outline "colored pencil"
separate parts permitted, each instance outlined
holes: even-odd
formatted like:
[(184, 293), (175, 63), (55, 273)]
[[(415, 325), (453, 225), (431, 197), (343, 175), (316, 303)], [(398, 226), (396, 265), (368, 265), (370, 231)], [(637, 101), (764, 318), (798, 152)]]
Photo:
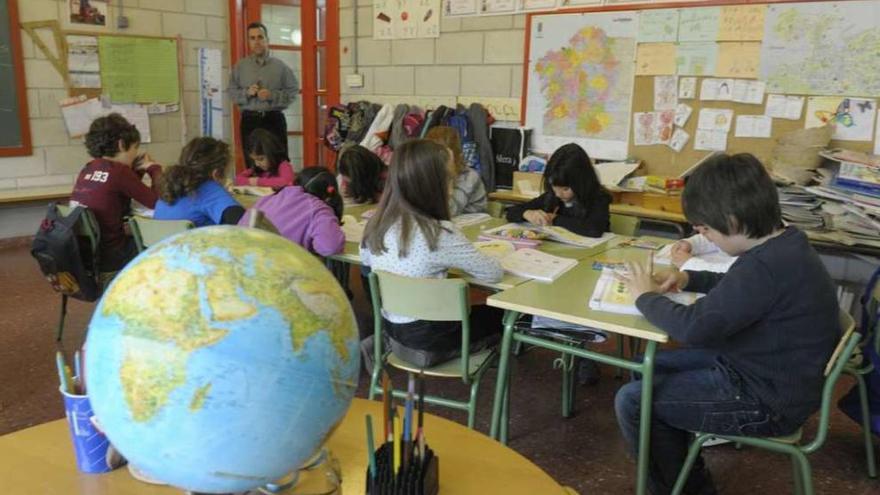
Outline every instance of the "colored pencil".
[(74, 384), (76, 389), (78, 393), (83, 393), (84, 387), (84, 383), (82, 377), (82, 372), (80, 351), (78, 349), (74, 354)]
[(71, 387), (71, 383), (63, 355), (60, 351), (56, 351), (56, 364), (59, 376), (60, 385), (62, 390), (67, 393), (73, 393)]
[(398, 473), (401, 461), (401, 452), (400, 419), (396, 415), (392, 415), (393, 443), (393, 469), (394, 477)]
[(415, 381), (413, 373), (408, 373), (408, 385), (405, 406), (405, 413), (403, 426), (404, 434), (403, 432), (405, 442), (410, 442), (411, 438), (413, 405), (415, 392)]
[(369, 466), (372, 479), (377, 477), (377, 468), (376, 463), (374, 441), (371, 416), (367, 413), (366, 418), (366, 423), (367, 443)]

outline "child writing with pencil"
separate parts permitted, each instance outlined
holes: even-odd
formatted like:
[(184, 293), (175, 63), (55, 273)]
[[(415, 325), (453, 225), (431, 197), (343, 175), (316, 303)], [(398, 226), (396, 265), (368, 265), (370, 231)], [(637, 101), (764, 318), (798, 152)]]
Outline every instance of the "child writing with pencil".
[(250, 158), (249, 166), (235, 176), (235, 186), (254, 186), (278, 188), (292, 185), (294, 180), (293, 167), (287, 159), (285, 150), (273, 134), (264, 129), (258, 128), (253, 131), (248, 138), (246, 152)]
[[(623, 278), (645, 318), (688, 347), (656, 353), (650, 447), (649, 488), (654, 495), (671, 492), (695, 431), (743, 436), (782, 436), (796, 431), (820, 407), (824, 368), (840, 336), (837, 303), (833, 283), (804, 233), (796, 228), (783, 226), (776, 187), (760, 162), (752, 154), (718, 155), (697, 168), (687, 183), (682, 198), (685, 215), (700, 233), (730, 256), (739, 256), (727, 273), (673, 271), (655, 279), (647, 268), (634, 264)], [(638, 447), (641, 385), (638, 379), (622, 387), (616, 395), (615, 408), (623, 436), (632, 452)], [(683, 491), (687, 494), (710, 494), (717, 493), (701, 459), (697, 460)], [(691, 306), (680, 305), (662, 296), (662, 292), (679, 289), (707, 293)]]
[[(503, 277), (503, 270), (497, 260), (478, 251), (450, 220), (448, 201), (449, 188), (436, 186), (447, 183), (451, 157), (445, 146), (426, 140), (414, 140), (401, 145), (394, 153), (388, 182), (375, 214), (367, 223), (360, 249), (361, 262), (374, 270), (382, 270), (409, 277), (445, 278), (449, 269), (457, 268), (478, 279), (496, 283)], [(392, 341), (415, 351), (421, 361), (411, 363), (423, 367), (428, 367), (458, 356), (461, 348), (461, 322), (421, 321), (383, 312), (384, 324)], [(471, 350), (475, 352), (496, 341), (500, 335), (502, 314), (499, 310), (480, 305), (471, 310)]]
[(577, 144), (569, 143), (556, 150), (548, 161), (543, 178), (544, 194), (529, 202), (508, 208), (506, 216), (508, 221), (515, 222), (527, 221), (534, 224), (543, 226), (556, 225), (583, 236), (598, 237), (609, 230), (610, 224), (609, 206), (612, 198), (601, 185), (587, 153)]

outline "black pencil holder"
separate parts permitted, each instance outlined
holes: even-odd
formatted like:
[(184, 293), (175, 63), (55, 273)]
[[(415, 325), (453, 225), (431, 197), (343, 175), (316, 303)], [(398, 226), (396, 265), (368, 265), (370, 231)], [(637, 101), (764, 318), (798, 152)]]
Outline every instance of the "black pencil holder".
[(410, 442), (410, 448), (403, 450), (409, 453), (406, 459), (402, 454), (401, 466), (397, 473), (393, 473), (392, 442), (386, 442), (375, 452), (377, 473), (375, 477), (371, 476), (369, 465), (366, 474), (366, 494), (371, 495), (437, 495), (439, 491), (439, 459), (430, 448), (426, 446), (423, 458), (420, 454), (416, 452), (415, 442)]

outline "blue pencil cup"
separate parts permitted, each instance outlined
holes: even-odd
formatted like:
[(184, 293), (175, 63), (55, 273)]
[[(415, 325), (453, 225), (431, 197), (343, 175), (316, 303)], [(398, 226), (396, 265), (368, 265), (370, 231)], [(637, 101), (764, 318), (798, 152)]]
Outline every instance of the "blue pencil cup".
[(105, 473), (114, 469), (107, 455), (110, 443), (104, 434), (96, 429), (92, 421), (93, 413), (88, 396), (71, 394), (61, 390), (64, 400), (64, 405), (72, 440), (78, 469), (85, 473)]

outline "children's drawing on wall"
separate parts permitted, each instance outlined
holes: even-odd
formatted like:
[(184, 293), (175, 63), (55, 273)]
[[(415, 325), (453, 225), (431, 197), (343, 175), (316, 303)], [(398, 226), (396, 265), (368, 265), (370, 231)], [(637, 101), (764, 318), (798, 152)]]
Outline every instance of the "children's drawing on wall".
[(69, 18), (71, 24), (84, 24), (92, 26), (106, 26), (108, 14), (108, 2), (104, 1), (90, 0), (69, 0)]
[(805, 128), (819, 127), (831, 122), (835, 127), (831, 139), (861, 141), (870, 141), (872, 137), (876, 110), (876, 100), (868, 99), (832, 97), (808, 97), (807, 102), (807, 110), (805, 118)]
[(638, 112), (634, 114), (634, 144), (638, 146), (646, 145), (667, 144), (672, 136), (673, 128), (674, 110), (665, 110), (667, 111), (645, 112)]

